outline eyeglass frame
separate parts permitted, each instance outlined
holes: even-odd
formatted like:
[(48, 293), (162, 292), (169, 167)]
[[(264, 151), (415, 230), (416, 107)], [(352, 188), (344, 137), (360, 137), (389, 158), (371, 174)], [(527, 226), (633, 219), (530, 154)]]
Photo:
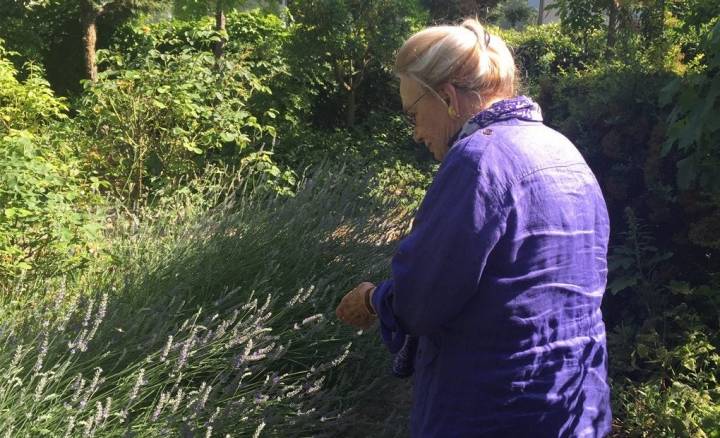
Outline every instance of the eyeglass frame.
[(423, 98), (431, 91), (427, 90), (423, 93), (423, 94), (414, 101), (410, 106), (403, 110), (403, 114), (405, 119), (407, 123), (414, 127), (416, 126), (416, 121), (415, 116), (414, 114), (410, 114), (409, 111)]
[[(427, 87), (423, 87), (427, 90), (423, 94), (414, 101), (410, 106), (403, 110), (403, 116), (406, 121), (410, 126), (415, 127), (416, 125), (415, 114), (409, 114), (409, 111), (424, 97), (429, 93), (431, 93), (446, 103), (446, 105), (449, 105), (447, 101), (441, 98), (434, 89)], [(459, 89), (466, 89), (466, 87), (459, 86), (454, 84), (451, 84), (455, 87)]]
[[(410, 126), (415, 127), (416, 125), (415, 114), (409, 114), (409, 111), (424, 97), (429, 93), (431, 93), (437, 97), (445, 102), (445, 104), (449, 106), (449, 101), (442, 99), (434, 89), (425, 86), (425, 92), (413, 102), (410, 106), (403, 110), (403, 117)], [(450, 82), (451, 85), (457, 89), (462, 90), (469, 90), (474, 91), (472, 88), (460, 85)], [(481, 100), (482, 102), (482, 97), (478, 94)]]

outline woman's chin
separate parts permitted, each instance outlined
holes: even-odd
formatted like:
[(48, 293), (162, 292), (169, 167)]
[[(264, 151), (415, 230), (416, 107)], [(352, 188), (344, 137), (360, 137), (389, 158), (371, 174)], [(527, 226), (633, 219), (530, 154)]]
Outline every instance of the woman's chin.
[(445, 151), (441, 149), (437, 148), (432, 148), (428, 146), (428, 150), (430, 151), (434, 158), (436, 160), (440, 162), (442, 161), (445, 155)]

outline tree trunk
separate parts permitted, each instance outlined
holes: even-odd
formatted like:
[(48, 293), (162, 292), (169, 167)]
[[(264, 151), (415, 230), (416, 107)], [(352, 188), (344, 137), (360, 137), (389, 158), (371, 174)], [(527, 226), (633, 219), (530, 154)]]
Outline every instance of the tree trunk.
[[(225, 19), (223, 0), (216, 0), (215, 22), (215, 30), (219, 32), (224, 32), (226, 27), (226, 17)], [(214, 55), (217, 60), (221, 59), (224, 55), (224, 48), (226, 43), (226, 39), (223, 35), (218, 42), (216, 41), (213, 48)]]
[(609, 0), (608, 28), (607, 33), (606, 50), (605, 55), (606, 59), (611, 58), (613, 53), (617, 38), (618, 17), (619, 11), (619, 5), (616, 0)]
[(355, 124), (356, 112), (356, 106), (357, 108), (356, 99), (356, 90), (353, 86), (348, 92), (348, 106), (346, 116), (346, 123), (348, 128), (352, 128)]
[(460, 2), (460, 8), (462, 16), (474, 16), (478, 15), (478, 3), (474, 0), (465, 0)]
[(538, 12), (537, 25), (542, 25), (544, 20), (544, 18), (545, 0), (541, 0), (539, 1)]
[(95, 83), (97, 80), (96, 49), (97, 33), (96, 23), (99, 13), (90, 3), (84, 2), (82, 7), (81, 18), (83, 33), (83, 43), (85, 63), (85, 70), (86, 78)]

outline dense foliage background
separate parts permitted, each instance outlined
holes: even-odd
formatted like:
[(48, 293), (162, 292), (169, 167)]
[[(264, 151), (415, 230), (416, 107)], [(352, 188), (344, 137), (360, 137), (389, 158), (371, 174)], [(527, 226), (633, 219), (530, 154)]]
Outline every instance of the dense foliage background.
[(111, 435), (364, 436), (406, 436), (409, 383), (388, 376), (389, 358), (374, 333), (355, 332), (334, 320), (334, 307), (343, 293), (359, 281), (388, 275), (388, 262), (437, 166), (423, 149), (414, 145), (401, 118), (397, 84), (391, 72), (394, 50), (414, 31), (432, 23), (477, 15), (508, 41), (521, 68), (523, 92), (540, 102), (547, 123), (576, 143), (598, 177), (613, 221), (605, 307), (616, 436), (720, 436), (720, 74), (720, 3), (713, 0), (657, 1), (556, 0), (552, 6), (562, 22), (538, 25), (537, 12), (520, 1), (308, 0), (257, 2), (234, 0), (0, 0), (0, 370), (0, 425), (7, 436)]

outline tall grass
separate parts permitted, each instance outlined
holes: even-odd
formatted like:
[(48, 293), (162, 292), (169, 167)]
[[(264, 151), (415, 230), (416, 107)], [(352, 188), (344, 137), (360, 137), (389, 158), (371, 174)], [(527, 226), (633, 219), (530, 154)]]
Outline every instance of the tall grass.
[(141, 215), (119, 215), (108, 224), (108, 250), (81, 274), (65, 280), (21, 283), (3, 295), (0, 361), (0, 420), (4, 436), (267, 436), (378, 436), (404, 433), (406, 406), (392, 406), (387, 390), (394, 387), (388, 374), (389, 360), (374, 330), (359, 333), (335, 320), (333, 311), (341, 295), (361, 280), (383, 278), (396, 240), (407, 225), (408, 215), (371, 200), (363, 183), (326, 169), (305, 183), (294, 197), (277, 198), (252, 190), (208, 184), (175, 194)]

